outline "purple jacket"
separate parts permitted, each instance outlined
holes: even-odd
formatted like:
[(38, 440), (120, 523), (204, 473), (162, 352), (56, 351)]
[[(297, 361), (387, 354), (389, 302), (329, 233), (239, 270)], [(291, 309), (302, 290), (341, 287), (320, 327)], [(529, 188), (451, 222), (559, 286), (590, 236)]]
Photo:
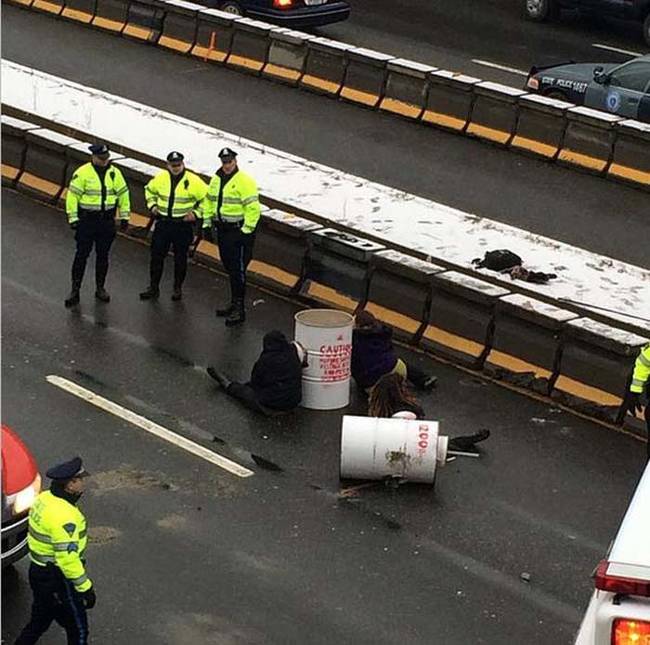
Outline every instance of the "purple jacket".
[(373, 386), (381, 376), (391, 372), (397, 363), (397, 356), (393, 348), (392, 339), (392, 330), (383, 324), (372, 328), (361, 328), (353, 330), (352, 345), (351, 368), (352, 376), (359, 387), (366, 389)]

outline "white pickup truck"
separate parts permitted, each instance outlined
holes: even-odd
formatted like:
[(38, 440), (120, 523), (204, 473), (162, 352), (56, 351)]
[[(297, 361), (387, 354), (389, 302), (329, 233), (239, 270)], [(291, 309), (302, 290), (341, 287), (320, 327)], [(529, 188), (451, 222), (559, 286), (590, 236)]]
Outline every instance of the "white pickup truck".
[(646, 468), (620, 526), (619, 530), (606, 558), (599, 563), (594, 574), (595, 587), (574, 645), (650, 645), (650, 463)]

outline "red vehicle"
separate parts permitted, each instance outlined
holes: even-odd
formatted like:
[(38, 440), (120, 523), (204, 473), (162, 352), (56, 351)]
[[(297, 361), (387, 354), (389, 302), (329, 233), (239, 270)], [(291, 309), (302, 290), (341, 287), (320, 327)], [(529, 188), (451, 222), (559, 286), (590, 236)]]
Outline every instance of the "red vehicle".
[(41, 488), (41, 480), (35, 460), (26, 446), (12, 430), (3, 424), (1, 427), (2, 435), (1, 455), (2, 459), (2, 492), (1, 555), (3, 568), (24, 556), (27, 552), (28, 512)]

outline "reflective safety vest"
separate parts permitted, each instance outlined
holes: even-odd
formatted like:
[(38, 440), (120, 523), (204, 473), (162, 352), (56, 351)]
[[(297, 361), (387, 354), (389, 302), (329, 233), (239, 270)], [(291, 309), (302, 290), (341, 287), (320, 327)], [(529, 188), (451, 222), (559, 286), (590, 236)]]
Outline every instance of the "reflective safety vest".
[(257, 186), (255, 180), (248, 174), (240, 170), (236, 170), (226, 183), (220, 201), (219, 196), (222, 181), (219, 174), (215, 174), (211, 180), (203, 207), (204, 227), (210, 226), (211, 221), (216, 224), (220, 222), (233, 223), (240, 223), (242, 232), (251, 233), (255, 230), (261, 213)]
[(644, 347), (643, 347), (636, 360), (633, 375), (630, 391), (636, 393), (642, 393), (644, 387), (650, 378), (650, 342)]
[(129, 220), (130, 204), (130, 199), (128, 187), (121, 171), (116, 167), (109, 164), (103, 178), (103, 183), (95, 167), (89, 162), (79, 167), (72, 176), (66, 195), (66, 210), (69, 224), (79, 220), (78, 215), (79, 209), (89, 212), (109, 213), (119, 207), (120, 219)]
[(201, 178), (192, 172), (185, 170), (176, 185), (172, 195), (172, 188), (171, 173), (167, 170), (163, 170), (148, 182), (145, 187), (145, 195), (147, 207), (151, 210), (156, 205), (162, 218), (183, 218), (189, 211), (194, 212), (196, 217), (201, 217), (201, 210), (200, 205), (207, 192), (207, 186)]
[(77, 591), (84, 592), (92, 587), (92, 583), (86, 574), (84, 563), (87, 540), (86, 520), (80, 510), (68, 501), (55, 495), (50, 491), (45, 491), (38, 496), (29, 512), (28, 543), (31, 561), (38, 565), (45, 566), (53, 563), (75, 587)]

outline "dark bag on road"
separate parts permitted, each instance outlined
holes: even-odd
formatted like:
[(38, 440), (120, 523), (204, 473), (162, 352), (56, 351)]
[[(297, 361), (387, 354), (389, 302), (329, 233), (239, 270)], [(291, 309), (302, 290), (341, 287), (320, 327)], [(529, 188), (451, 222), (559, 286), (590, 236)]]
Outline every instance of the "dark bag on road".
[(484, 259), (476, 258), (471, 262), (478, 268), (486, 268), (495, 271), (506, 271), (516, 266), (522, 265), (522, 258), (513, 252), (506, 249), (485, 252)]

